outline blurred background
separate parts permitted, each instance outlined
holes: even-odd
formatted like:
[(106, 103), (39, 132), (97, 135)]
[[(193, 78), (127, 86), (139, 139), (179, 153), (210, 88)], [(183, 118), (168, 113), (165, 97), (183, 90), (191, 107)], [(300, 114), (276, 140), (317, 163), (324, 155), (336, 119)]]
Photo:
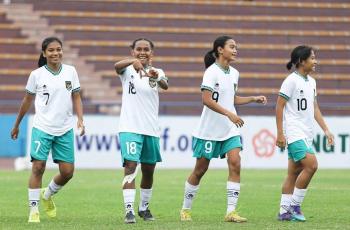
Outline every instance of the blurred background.
[[(326, 147), (323, 134), (317, 129), (314, 146), (319, 154), (320, 167), (350, 168), (350, 76), (350, 2), (346, 0), (305, 0), (298, 2), (291, 0), (226, 1), (222, 0), (131, 0), (4, 0), (0, 5), (0, 121), (1, 127), (0, 168), (24, 168), (28, 166), (29, 158), (23, 158), (16, 164), (16, 157), (25, 157), (28, 146), (32, 116), (28, 115), (22, 123), (21, 136), (16, 142), (10, 140), (10, 131), (24, 94), (24, 89), (30, 72), (36, 68), (42, 41), (45, 37), (56, 36), (62, 39), (64, 44), (64, 63), (71, 64), (77, 68), (81, 84), (87, 133), (84, 138), (76, 137), (76, 154), (78, 167), (94, 168), (92, 161), (98, 169), (120, 167), (120, 161), (117, 131), (121, 100), (121, 83), (114, 70), (113, 63), (130, 55), (129, 46), (134, 39), (144, 37), (152, 40), (155, 44), (154, 66), (164, 70), (169, 79), (169, 90), (160, 93), (160, 111), (162, 150), (164, 154), (164, 167), (188, 167), (192, 166), (191, 151), (191, 133), (197, 122), (202, 109), (200, 86), (204, 69), (203, 58), (206, 52), (211, 49), (213, 40), (220, 35), (231, 35), (238, 44), (238, 61), (232, 64), (240, 73), (238, 92), (242, 96), (262, 94), (269, 98), (268, 106), (250, 105), (238, 107), (238, 113), (248, 121), (241, 132), (246, 147), (242, 165), (255, 168), (266, 168), (285, 167), (287, 155), (274, 147), (275, 134), (274, 109), (278, 91), (283, 80), (288, 74), (285, 65), (289, 59), (291, 50), (298, 45), (304, 44), (314, 46), (319, 65), (314, 76), (317, 80), (319, 105), (336, 137), (336, 146), (332, 148)], [(217, 167), (224, 166), (218, 162)], [(32, 105), (31, 114), (35, 111)], [(183, 164), (184, 158), (188, 165)]]

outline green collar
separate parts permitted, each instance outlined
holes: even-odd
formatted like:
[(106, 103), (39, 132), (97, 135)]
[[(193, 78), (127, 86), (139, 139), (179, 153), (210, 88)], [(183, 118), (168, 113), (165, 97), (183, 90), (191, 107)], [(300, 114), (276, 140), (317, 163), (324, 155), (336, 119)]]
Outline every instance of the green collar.
[(308, 77), (306, 76), (304, 76), (297, 71), (294, 71), (294, 73), (301, 77), (306, 81), (308, 81)]
[(49, 72), (55, 76), (59, 75), (62, 69), (62, 64), (61, 64), (57, 72), (53, 70), (47, 65), (45, 65), (45, 67)]
[(222, 67), (219, 63), (215, 62), (216, 65), (226, 74), (230, 74), (230, 68), (229, 67), (226, 69)]

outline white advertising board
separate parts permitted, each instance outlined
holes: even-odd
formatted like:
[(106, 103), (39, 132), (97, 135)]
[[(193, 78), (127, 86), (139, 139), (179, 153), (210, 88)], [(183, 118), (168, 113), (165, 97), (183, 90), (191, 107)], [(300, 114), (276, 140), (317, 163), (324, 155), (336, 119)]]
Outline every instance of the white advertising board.
[[(119, 120), (118, 116), (97, 116), (84, 116), (87, 134), (83, 137), (79, 137), (76, 132), (75, 143), (75, 158), (76, 168), (93, 168), (104, 169), (121, 168), (120, 146), (118, 140), (117, 129)], [(276, 133), (275, 118), (266, 116), (244, 116), (245, 125), (241, 130), (243, 145), (243, 150), (241, 153), (243, 168), (286, 168), (287, 164), (287, 151), (281, 152), (275, 145)], [(163, 168), (193, 168), (195, 160), (192, 156), (192, 131), (199, 121), (199, 117), (181, 116), (160, 116), (161, 136), (161, 141), (160, 145), (163, 161), (156, 167)], [(317, 152), (317, 156), (319, 164), (319, 168), (350, 168), (350, 117), (326, 117), (325, 120), (335, 136), (335, 144), (334, 148), (328, 147), (322, 131), (315, 125), (315, 132), (314, 147)], [(225, 159), (213, 159), (210, 165), (211, 168), (226, 168), (227, 166)], [(55, 167), (51, 159), (49, 158), (48, 163), (48, 167)], [(29, 138), (31, 129), (29, 126), (28, 132)], [(29, 125), (31, 124), (32, 116), (29, 120)]]

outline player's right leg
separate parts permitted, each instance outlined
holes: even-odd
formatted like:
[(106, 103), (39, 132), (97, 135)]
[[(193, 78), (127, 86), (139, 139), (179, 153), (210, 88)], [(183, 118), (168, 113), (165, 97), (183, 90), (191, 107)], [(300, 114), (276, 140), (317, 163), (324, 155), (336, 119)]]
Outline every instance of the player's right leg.
[(180, 214), (181, 221), (190, 221), (192, 220), (191, 213), (192, 203), (195, 196), (199, 188), (199, 184), (201, 179), (207, 170), (210, 162), (211, 161), (203, 157), (201, 158), (197, 158), (195, 167), (193, 171), (185, 183), (183, 205)]
[(135, 183), (136, 172), (137, 162), (125, 160), (124, 163), (124, 178), (130, 177), (130, 179), (124, 180), (123, 181), (123, 193), (125, 212), (125, 217), (124, 222), (128, 224), (132, 223), (136, 223), (134, 207), (135, 197), (136, 194)]
[(28, 195), (29, 201), (29, 209), (30, 207), (28, 222), (31, 223), (36, 223), (40, 222), (39, 205), (40, 198), (40, 194), (42, 179), (43, 174), (45, 170), (46, 161), (41, 161), (33, 160), (32, 168), (32, 172), (29, 181)]
[(123, 194), (125, 211), (125, 220), (124, 218), (125, 223), (136, 223), (134, 207), (135, 196), (136, 194), (135, 183), (135, 179), (137, 171), (136, 170), (138, 162), (140, 162), (141, 153), (143, 145), (144, 136), (139, 134), (133, 133), (123, 132), (119, 133), (119, 137), (121, 148), (121, 152), (124, 170), (124, 177), (122, 186), (123, 190)]
[(32, 164), (32, 172), (29, 181), (29, 186), (28, 190), (30, 211), (29, 215), (28, 222), (32, 223), (36, 223), (40, 222), (39, 207), (40, 194), (42, 183), (42, 177), (44, 173), (46, 165), (46, 161), (50, 150), (52, 145), (52, 141), (53, 137), (50, 135), (36, 128), (33, 127), (31, 137), (31, 146), (30, 153)]

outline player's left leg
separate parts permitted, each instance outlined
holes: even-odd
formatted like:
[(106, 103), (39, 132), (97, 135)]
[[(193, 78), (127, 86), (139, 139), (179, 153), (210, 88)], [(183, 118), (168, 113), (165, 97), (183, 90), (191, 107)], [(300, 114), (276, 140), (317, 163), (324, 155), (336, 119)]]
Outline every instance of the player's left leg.
[(52, 196), (58, 192), (73, 176), (74, 170), (74, 137), (73, 128), (63, 135), (55, 137), (52, 144), (52, 156), (55, 163), (58, 163), (59, 168), (59, 172), (50, 182), (47, 188), (42, 189), (41, 194), (41, 198), (46, 214), (50, 217), (56, 217), (56, 207), (52, 198)]
[(140, 193), (140, 202), (138, 211), (138, 215), (146, 221), (152, 221), (155, 219), (154, 218), (149, 208), (149, 203), (152, 196), (152, 193), (153, 177), (156, 164), (151, 164), (141, 163), (142, 179), (141, 178)]
[(300, 208), (306, 194), (307, 190), (307, 188), (314, 174), (317, 170), (318, 165), (316, 157), (314, 154), (306, 153), (306, 155), (300, 162), (303, 168), (303, 169), (298, 177), (296, 181), (294, 190), (291, 201), (291, 210), (293, 215), (293, 219), (300, 221), (304, 221), (306, 220)]
[(153, 178), (155, 167), (157, 162), (161, 162), (160, 148), (159, 141), (160, 141), (158, 137), (148, 136), (144, 135), (144, 141), (140, 157), (142, 176), (140, 188), (140, 202), (139, 206), (138, 215), (146, 221), (153, 221), (154, 219), (149, 208), (150, 198), (151, 200), (152, 194)]
[(240, 192), (240, 179), (241, 159), (239, 154), (241, 150), (240, 146), (237, 148), (231, 149), (227, 154), (227, 161), (229, 170), (229, 174), (227, 184), (227, 212), (225, 217), (225, 221), (232, 222), (246, 222), (247, 220), (246, 218), (239, 216), (236, 210), (236, 206), (238, 201), (238, 199)]

